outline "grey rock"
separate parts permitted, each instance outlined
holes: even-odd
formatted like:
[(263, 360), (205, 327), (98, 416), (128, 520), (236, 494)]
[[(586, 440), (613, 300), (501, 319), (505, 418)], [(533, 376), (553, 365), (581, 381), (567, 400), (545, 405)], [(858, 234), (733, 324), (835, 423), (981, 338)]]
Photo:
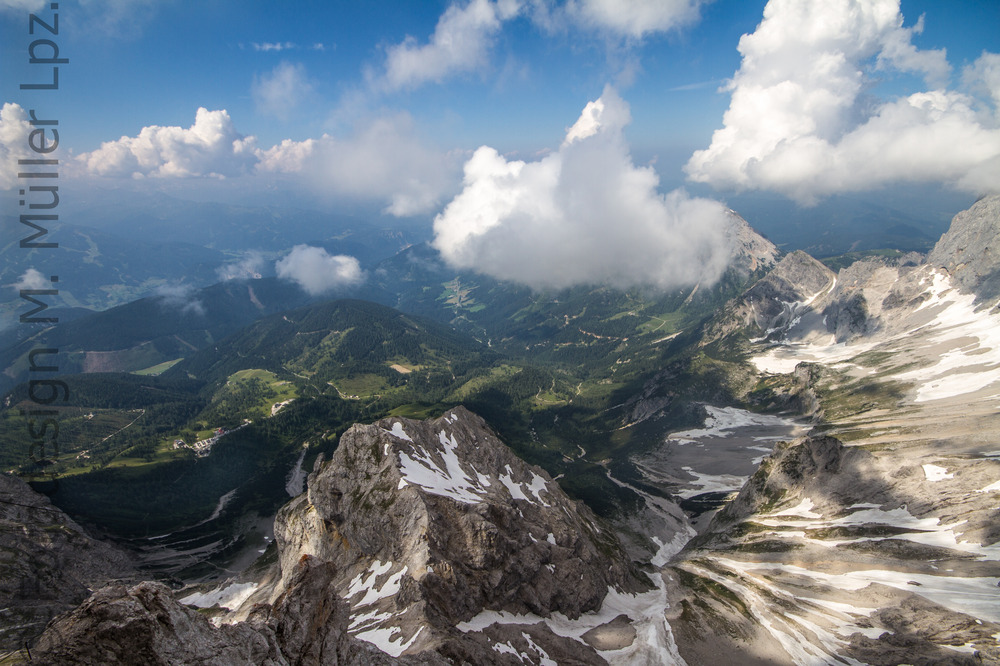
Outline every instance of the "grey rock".
[(81, 603), (97, 588), (112, 580), (138, 580), (132, 558), (123, 550), (93, 538), (77, 523), (19, 478), (5, 474), (0, 474), (0, 542), (0, 550), (6, 554), (2, 562), (0, 583), (0, 649), (16, 649), (40, 635), (49, 620)]
[(950, 228), (940, 239), (928, 256), (928, 263), (947, 269), (969, 293), (974, 293), (982, 299), (987, 300), (1000, 296), (1000, 194), (981, 198), (969, 209), (959, 213), (953, 218)]

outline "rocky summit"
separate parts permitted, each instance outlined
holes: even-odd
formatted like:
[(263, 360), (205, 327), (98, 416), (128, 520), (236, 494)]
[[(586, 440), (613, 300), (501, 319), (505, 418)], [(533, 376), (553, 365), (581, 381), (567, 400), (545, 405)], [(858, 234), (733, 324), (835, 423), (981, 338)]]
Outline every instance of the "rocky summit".
[[(650, 620), (633, 610), (659, 594), (647, 576), (634, 569), (614, 533), (583, 504), (570, 499), (542, 469), (525, 464), (491, 432), (481, 418), (460, 407), (431, 422), (394, 418), (350, 428), (330, 461), (319, 460), (308, 480), (308, 490), (287, 504), (274, 520), (278, 562), (256, 580), (244, 579), (220, 589), (215, 596), (182, 593), (179, 600), (195, 605), (227, 605), (233, 610), (210, 621), (171, 597), (165, 587), (154, 583), (106, 588), (51, 626), (38, 644), (39, 659), (57, 660), (70, 654), (88, 655), (82, 663), (109, 663), (132, 654), (159, 655), (146, 663), (377, 663), (398, 657), (401, 663), (606, 663), (600, 652), (640, 650), (635, 624)], [(126, 636), (138, 643), (125, 650)]]

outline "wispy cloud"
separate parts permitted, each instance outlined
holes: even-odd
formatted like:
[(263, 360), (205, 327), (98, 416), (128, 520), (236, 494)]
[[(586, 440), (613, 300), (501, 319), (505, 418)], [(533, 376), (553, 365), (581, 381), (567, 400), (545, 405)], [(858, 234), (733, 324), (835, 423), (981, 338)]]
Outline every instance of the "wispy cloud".
[(216, 273), (221, 281), (227, 281), (237, 279), (245, 279), (258, 277), (262, 274), (267, 262), (262, 252), (256, 251), (247, 251), (241, 259), (231, 263), (225, 264), (217, 269)]
[(254, 51), (263, 52), (278, 52), (301, 49), (319, 51), (326, 51), (326, 46), (322, 43), (318, 42), (305, 46), (300, 45), (294, 42), (287, 41), (285, 42), (251, 42), (250, 45)]
[(385, 211), (399, 217), (431, 212), (440, 204), (441, 199), (458, 181), (458, 162), (455, 157), (438, 149), (421, 139), (409, 114), (398, 113), (376, 117), (361, 125), (350, 135), (338, 138), (328, 135), (299, 142), (287, 140), (265, 151), (258, 151), (260, 160), (258, 172), (300, 173), (305, 181), (314, 185), (316, 190), (343, 196), (380, 199), (388, 202)]
[(627, 38), (640, 39), (650, 34), (667, 31), (697, 22), (700, 17), (700, 7), (712, 0), (633, 0), (629, 3), (618, 0), (568, 0), (563, 9), (571, 20), (582, 27), (608, 32)]
[(295, 109), (314, 92), (314, 87), (307, 75), (304, 65), (282, 62), (270, 72), (259, 76), (255, 76), (251, 89), (252, 96), (259, 112), (286, 121)]
[(464, 6), (452, 4), (440, 18), (434, 32), (427, 43), (420, 44), (416, 38), (408, 37), (404, 42), (390, 47), (387, 52), (384, 75), (380, 83), (391, 90), (418, 86), (428, 82), (439, 82), (455, 74), (475, 71), (487, 64), (490, 50), (503, 21), (513, 18), (521, 9), (520, 3), (516, 0), (473, 0)]
[(205, 315), (205, 306), (195, 295), (197, 289), (191, 285), (185, 284), (164, 284), (154, 289), (154, 296), (165, 306), (178, 310), (183, 314), (191, 313), (199, 315)]

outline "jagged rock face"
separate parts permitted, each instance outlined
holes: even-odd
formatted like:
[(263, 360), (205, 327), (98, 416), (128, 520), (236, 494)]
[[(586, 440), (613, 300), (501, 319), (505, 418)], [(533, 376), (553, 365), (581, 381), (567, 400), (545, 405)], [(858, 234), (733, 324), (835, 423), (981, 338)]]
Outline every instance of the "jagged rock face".
[(787, 255), (766, 275), (745, 292), (743, 296), (729, 304), (722, 315), (711, 325), (706, 337), (706, 342), (716, 340), (738, 330), (761, 334), (766, 337), (778, 332), (782, 333), (796, 322), (808, 305), (820, 295), (830, 290), (836, 281), (836, 275), (825, 266), (802, 251), (796, 251)]
[(0, 649), (13, 649), (38, 636), (53, 617), (74, 607), (86, 599), (93, 589), (113, 579), (130, 579), (136, 574), (131, 557), (121, 550), (92, 538), (74, 521), (19, 478), (0, 473), (0, 496), (5, 501), (0, 504), (0, 550), (7, 554), (2, 561), (0, 583)]
[(392, 418), (370, 425), (356, 425), (344, 435), (334, 456), (310, 475), (308, 493), (287, 505), (276, 518), (275, 531), (284, 582), (303, 553), (333, 564), (340, 573), (337, 593), (352, 604), (352, 632), (399, 653), (411, 653), (441, 644), (446, 630), (486, 609), (543, 616), (559, 612), (571, 618), (599, 608), (610, 586), (628, 591), (642, 588), (612, 532), (600, 528), (589, 509), (569, 499), (543, 470), (526, 465), (501, 443), (480, 418), (459, 407), (432, 422)]
[(226, 664), (237, 663), (254, 663), (268, 666), (287, 663), (277, 658), (264, 638), (245, 625), (215, 629), (206, 618), (174, 601), (168, 588), (158, 583), (144, 582), (131, 588), (119, 585), (102, 589), (73, 611), (52, 623), (35, 647), (32, 660), (42, 664), (82, 664), (86, 665), (125, 664), (147, 664), (153, 666), (196, 663)]
[(256, 607), (246, 622), (214, 627), (205, 616), (175, 601), (166, 586), (147, 581), (130, 588), (120, 585), (103, 588), (75, 610), (53, 621), (32, 651), (32, 663), (93, 665), (132, 664), (151, 666), (187, 664), (286, 666), (297, 665), (386, 666), (393, 663), (414, 666), (443, 666), (446, 662), (436, 654), (394, 659), (373, 646), (348, 635), (348, 605), (330, 590), (335, 573), (331, 565), (304, 558), (290, 577), (289, 586), (273, 605)]
[[(946, 468), (921, 462), (922, 458), (846, 446), (830, 436), (813, 436), (778, 445), (733, 500), (669, 567), (667, 578), (674, 603), (671, 619), (682, 655), (692, 664), (751, 643), (746, 663), (829, 663), (849, 657), (865, 664), (932, 663), (968, 664), (1000, 663), (1000, 616), (995, 582), (1000, 574), (997, 534), (989, 527), (996, 515), (983, 480), (995, 478), (996, 465), (973, 460)], [(753, 661), (753, 655), (768, 655), (764, 661)]]
[(778, 259), (780, 252), (776, 246), (753, 229), (746, 220), (734, 211), (728, 210), (731, 223), (727, 234), (731, 246), (735, 248), (735, 252), (731, 262), (731, 268), (745, 278), (749, 276), (756, 271), (774, 266)]
[(33, 650), (40, 663), (254, 664), (490, 664), (605, 664), (597, 650), (629, 648), (638, 638), (630, 617), (610, 611), (586, 621), (578, 639), (559, 633), (542, 619), (560, 613), (561, 623), (598, 609), (613, 589), (618, 609), (631, 591), (648, 591), (649, 585), (630, 565), (614, 534), (601, 528), (590, 510), (570, 500), (543, 470), (526, 465), (501, 443), (480, 418), (459, 407), (432, 422), (392, 418), (350, 429), (329, 462), (319, 461), (309, 479), (309, 490), (284, 507), (274, 523), (280, 569), (234, 612), (214, 619), (225, 623), (216, 627), (203, 615), (174, 600), (166, 587), (155, 583), (107, 587), (50, 625)]
[(953, 218), (949, 231), (943, 235), (928, 256), (928, 263), (947, 269), (964, 289), (985, 299), (991, 299), (1000, 295), (1000, 195), (993, 195), (979, 200), (969, 209), (958, 214)]

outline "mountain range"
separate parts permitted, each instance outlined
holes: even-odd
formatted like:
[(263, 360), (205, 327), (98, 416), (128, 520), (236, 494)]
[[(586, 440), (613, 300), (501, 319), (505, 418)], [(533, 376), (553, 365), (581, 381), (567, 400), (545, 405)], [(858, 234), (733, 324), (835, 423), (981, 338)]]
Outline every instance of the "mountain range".
[[(660, 294), (582, 288), (541, 295), (472, 274), (454, 274), (419, 244), (383, 262), (363, 298), (281, 308), (280, 283), (235, 280), (199, 293), (244, 303), (258, 290), (269, 295), (192, 338), (174, 330), (190, 349), (158, 343), (138, 322), (155, 316), (154, 302), (90, 317), (119, 323), (109, 349), (98, 350), (82, 336), (79, 353), (120, 352), (149, 343), (171, 367), (160, 376), (77, 374), (78, 399), (64, 413), (67, 448), (48, 468), (58, 471), (52, 502), (117, 540), (101, 558), (130, 557), (165, 582), (118, 581), (51, 621), (31, 652), (42, 663), (260, 663), (967, 664), (1000, 663), (999, 512), (1000, 308), (1000, 197), (988, 197), (958, 215), (929, 253), (863, 258), (835, 271), (801, 250), (783, 255), (735, 216), (733, 229), (739, 241), (730, 272), (718, 286)], [(59, 613), (81, 601), (79, 591), (111, 578), (96, 565), (90, 578), (71, 571), (70, 591), (34, 613)], [(209, 436), (216, 426), (223, 431), (205, 456), (174, 443)], [(171, 497), (155, 534), (141, 533), (149, 508)], [(9, 391), (2, 418), (16, 425), (22, 387)], [(127, 493), (134, 516), (99, 496)], [(12, 384), (24, 350), (3, 357)], [(51, 546), (67, 556), (88, 536)], [(18, 552), (47, 543), (40, 528)], [(67, 517), (50, 521), (82, 534)], [(8, 629), (9, 646), (28, 635)]]

